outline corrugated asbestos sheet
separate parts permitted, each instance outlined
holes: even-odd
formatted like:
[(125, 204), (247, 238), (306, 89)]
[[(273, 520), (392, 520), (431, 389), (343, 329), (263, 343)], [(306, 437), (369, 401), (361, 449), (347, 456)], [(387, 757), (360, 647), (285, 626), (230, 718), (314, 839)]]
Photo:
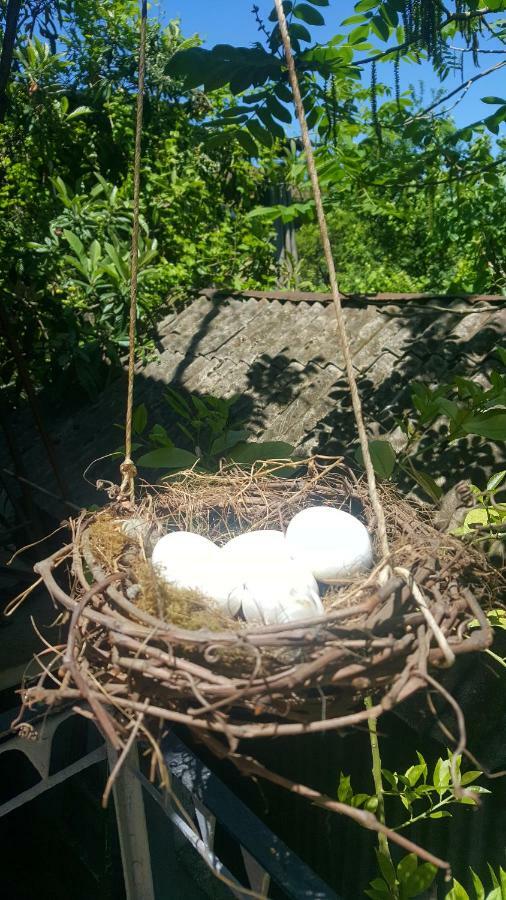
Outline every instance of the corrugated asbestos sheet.
[[(222, 396), (240, 395), (240, 404), (253, 434), (268, 439), (284, 439), (304, 450), (315, 449), (325, 453), (342, 452), (355, 442), (355, 431), (337, 338), (332, 304), (241, 298), (208, 299), (202, 295), (187, 304), (181, 311), (171, 313), (159, 323), (156, 356), (146, 365), (136, 367), (135, 403), (146, 403), (152, 424), (159, 421), (171, 430), (170, 411), (163, 398), (165, 385), (182, 386), (192, 392)], [(410, 383), (413, 379), (440, 382), (454, 373), (480, 378), (486, 374), (494, 347), (505, 333), (506, 309), (500, 302), (480, 311), (460, 300), (447, 301), (443, 298), (392, 303), (358, 302), (345, 306), (346, 321), (366, 416), (372, 435), (390, 434), (396, 441), (400, 437), (395, 418), (409, 405)], [(51, 415), (46, 423), (73, 495), (68, 498), (79, 505), (96, 501), (93, 484), (100, 477), (117, 479), (117, 464), (98, 459), (122, 444), (119, 426), (124, 417), (125, 385), (121, 378), (102, 393), (94, 403), (63, 419)], [(12, 423), (28, 472), (47, 489), (57, 489), (29, 417), (25, 414)], [(472, 451), (465, 461), (466, 471), (478, 477), (494, 463), (490, 448)], [(458, 452), (450, 450), (445, 462), (448, 471), (463, 464), (461, 447)], [(87, 476), (91, 485), (83, 477), (84, 470), (97, 459)], [(10, 465), (5, 451), (0, 451), (3, 465)]]

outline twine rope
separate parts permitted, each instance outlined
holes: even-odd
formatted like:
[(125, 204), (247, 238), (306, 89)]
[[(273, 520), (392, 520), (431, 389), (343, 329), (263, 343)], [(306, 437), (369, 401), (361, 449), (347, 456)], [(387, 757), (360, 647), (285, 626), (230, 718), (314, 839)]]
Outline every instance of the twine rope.
[(333, 257), (312, 146), (306, 119), (285, 16), (281, 0), (275, 0), (275, 4), (291, 88), (298, 118), (308, 171), (311, 182), (317, 215), (322, 245), (328, 270), (340, 344), (343, 355), (353, 408), (367, 479), (370, 498), (376, 520), (378, 538), (383, 558), (389, 557), (389, 549), (384, 510), (378, 493), (362, 410), (362, 405), (354, 372), (349, 340), (346, 328)]
[(147, 0), (141, 0), (140, 13), (140, 32), (138, 78), (134, 159), (133, 168), (133, 217), (131, 243), (131, 266), (129, 328), (129, 345), (127, 399), (125, 433), (125, 457), (120, 467), (122, 478), (120, 497), (128, 497), (133, 504), (135, 497), (135, 478), (137, 471), (131, 457), (132, 447), (132, 427), (134, 384), (135, 350), (137, 303), (138, 273), (139, 222), (140, 208), (140, 177), (142, 130), (146, 52), (147, 12)]

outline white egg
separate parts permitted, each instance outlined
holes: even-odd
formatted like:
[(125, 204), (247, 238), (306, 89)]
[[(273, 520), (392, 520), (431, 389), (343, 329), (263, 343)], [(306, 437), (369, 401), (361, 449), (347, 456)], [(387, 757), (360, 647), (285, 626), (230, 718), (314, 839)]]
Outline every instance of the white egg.
[(330, 582), (342, 577), (348, 577), (370, 569), (373, 562), (373, 556), (371, 540), (367, 530), (361, 521), (343, 510), (323, 506), (307, 508), (296, 514), (288, 525), (286, 536), (286, 542), (292, 556), (305, 565), (320, 582)]
[(229, 601), (229, 597), (237, 581), (236, 573), (228, 563), (221, 551), (212, 541), (200, 535), (184, 531), (168, 533), (158, 541), (153, 550), (152, 563), (159, 575), (170, 584), (184, 589), (197, 591), (217, 603), (221, 608), (232, 616), (238, 612), (240, 604), (234, 600)]
[(324, 610), (319, 595), (317, 582), (298, 561), (282, 559), (276, 569), (272, 568), (267, 575), (262, 572), (247, 575), (232, 593), (231, 598), (241, 604), (244, 617), (249, 623), (274, 624), (323, 614)]
[(223, 546), (222, 550), (231, 565), (236, 569), (240, 580), (251, 576), (274, 577), (283, 563), (289, 564), (290, 556), (283, 532), (275, 530), (257, 530), (238, 535), (230, 540)]

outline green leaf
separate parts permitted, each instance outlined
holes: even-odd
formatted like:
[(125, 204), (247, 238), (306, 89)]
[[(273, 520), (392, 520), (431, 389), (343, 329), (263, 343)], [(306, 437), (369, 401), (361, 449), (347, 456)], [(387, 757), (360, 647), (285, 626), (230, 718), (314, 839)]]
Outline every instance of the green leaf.
[(295, 6), (293, 10), (293, 15), (297, 18), (313, 26), (322, 26), (325, 24), (325, 20), (321, 13), (308, 4), (306, 3), (300, 3)]
[(164, 447), (173, 447), (174, 445), (172, 441), (168, 436), (166, 429), (162, 426), (156, 423), (152, 428), (149, 434), (149, 439), (151, 443), (157, 444)]
[(273, 138), (269, 131), (260, 125), (260, 124), (256, 119), (252, 119), (246, 123), (246, 127), (256, 141), (263, 146), (270, 148), (273, 143)]
[(459, 408), (458, 404), (445, 397), (439, 397), (436, 401), (436, 408), (451, 420), (456, 418), (459, 412)]
[[(382, 478), (390, 478), (394, 470), (396, 463), (396, 454), (390, 442), (383, 440), (373, 440), (368, 443), (369, 449), (374, 470), (377, 475)], [(362, 451), (359, 447), (355, 453), (355, 458), (362, 467), (364, 467)]]
[(506, 347), (505, 347), (498, 346), (494, 348), (494, 352), (505, 366), (506, 364)]
[(267, 98), (266, 105), (270, 114), (281, 121), (289, 124), (293, 120), (290, 111), (284, 106), (272, 95)]
[(418, 864), (416, 854), (410, 853), (401, 859), (397, 867), (397, 878), (401, 884), (406, 883), (409, 878), (416, 869)]
[[(285, 16), (289, 16), (293, 6), (292, 0), (283, 0), (282, 6)], [(278, 20), (276, 8), (274, 7), (267, 18), (271, 22), (277, 22)]]
[(198, 457), (194, 454), (181, 448), (174, 447), (170, 448), (164, 447), (151, 451), (141, 457), (136, 463), (147, 468), (167, 468), (171, 469), (190, 468), (197, 462)]
[(418, 470), (410, 462), (409, 470), (415, 481), (433, 501), (434, 503), (438, 503), (441, 498), (443, 493), (442, 488), (437, 485), (433, 478), (426, 473)]
[(463, 774), (461, 778), (461, 782), (462, 786), (468, 785), (477, 780), (483, 773), (478, 770), (469, 770)]
[(492, 491), (496, 490), (506, 477), (506, 470), (502, 470), (494, 475), (490, 478), (487, 484), (486, 491)]
[(133, 413), (132, 420), (133, 432), (139, 435), (143, 433), (146, 427), (148, 419), (148, 415), (147, 410), (145, 404), (141, 404), (136, 407)]
[(451, 890), (446, 894), (445, 900), (470, 900), (469, 895), (460, 883), (454, 878)]
[(349, 17), (342, 21), (341, 24), (343, 26), (360, 23), (360, 24), (367, 23), (369, 20), (367, 16), (361, 14), (357, 14)]
[(223, 455), (228, 450), (234, 447), (239, 443), (244, 441), (247, 436), (247, 432), (244, 430), (231, 431), (217, 437), (211, 445), (210, 451), (212, 455)]
[(383, 890), (379, 890), (372, 887), (364, 890), (364, 894), (373, 900), (391, 900), (391, 893), (386, 884)]
[(341, 771), (337, 794), (338, 800), (342, 803), (349, 804), (353, 796), (353, 791), (351, 785), (351, 780), (350, 776), (345, 776)]
[(310, 110), (306, 116), (306, 123), (309, 130), (314, 128), (321, 117), (322, 113), (322, 110), (316, 106), (311, 110)]
[(485, 892), (483, 884), (477, 874), (470, 867), (471, 878), (472, 876), (473, 885), (476, 896), (476, 900), (485, 900)]
[(446, 817), (453, 817), (450, 815), (452, 814), (447, 811), (440, 810), (432, 813), (430, 813), (429, 818), (434, 819), (438, 819)]
[(441, 796), (448, 787), (450, 783), (451, 777), (450, 761), (439, 758), (434, 769), (433, 779), (433, 783)]
[(492, 410), (492, 411), (472, 416), (463, 423), (463, 430), (468, 434), (475, 434), (489, 439), (495, 441), (506, 441), (506, 411), (502, 410)]
[(496, 887), (491, 891), (487, 894), (486, 900), (504, 900), (504, 895), (500, 887)]
[(497, 109), (495, 113), (487, 117), (483, 120), (488, 130), (494, 134), (499, 134), (499, 128), (502, 122), (506, 120), (506, 106), (502, 106)]
[(487, 863), (487, 867), (488, 867), (491, 880), (494, 888), (499, 888), (500, 886), (498, 879), (490, 863)]
[(80, 258), (84, 251), (84, 247), (80, 239), (72, 232), (68, 230), (64, 229), (62, 234), (69, 244), (72, 249)]
[(353, 796), (351, 799), (351, 803), (350, 805), (354, 808), (358, 808), (366, 803), (370, 799), (371, 795), (364, 793), (353, 794)]
[(381, 892), (388, 888), (387, 883), (381, 878), (374, 878), (370, 883), (370, 887), (375, 890), (377, 890)]
[(353, 45), (359, 44), (368, 39), (369, 33), (369, 25), (361, 25), (354, 30), (349, 34), (348, 42)]
[(309, 0), (310, 3), (315, 6), (324, 7), (329, 5), (329, 0)]
[(299, 23), (291, 23), (288, 28), (290, 37), (310, 43), (312, 40), (311, 34), (307, 28)]
[(414, 787), (423, 775), (426, 768), (424, 764), (420, 764), (409, 767), (405, 774), (411, 787)]
[(491, 524), (491, 518), (488, 511), (485, 507), (478, 507), (470, 510), (466, 515), (463, 523), (460, 529), (457, 529), (460, 534), (470, 534), (473, 530), (472, 526), (476, 525), (485, 527)]
[(394, 888), (396, 881), (396, 874), (395, 869), (390, 858), (377, 849), (375, 850), (379, 868), (385, 881), (390, 888)]
[(415, 897), (427, 890), (433, 882), (437, 873), (437, 867), (429, 863), (422, 863), (416, 870), (412, 872), (408, 879), (404, 883), (405, 892), (407, 897)]
[(258, 155), (258, 148), (256, 143), (248, 132), (244, 130), (242, 130), (235, 133), (235, 138), (242, 148), (247, 153), (249, 157), (256, 158)]
[(506, 104), (506, 99), (497, 97), (495, 96), (486, 96), (488, 97), (483, 97), (482, 96), (481, 101), (487, 104), (492, 104), (499, 105)]
[(173, 411), (184, 418), (188, 420), (191, 416), (191, 411), (185, 398), (179, 392), (172, 388), (167, 387), (165, 396), (165, 400)]
[(279, 442), (244, 442), (237, 445), (230, 454), (232, 459), (236, 462), (246, 464), (251, 464), (260, 460), (285, 460), (290, 459), (294, 449), (292, 445), (285, 442), (277, 441)]
[(380, 15), (377, 15), (372, 18), (372, 29), (377, 35), (381, 39), (386, 42), (389, 38), (390, 30), (386, 22)]
[(382, 768), (381, 772), (383, 777), (387, 782), (393, 791), (397, 791), (397, 780), (395, 774), (386, 769)]
[(378, 0), (360, 0), (360, 2), (356, 3), (354, 8), (357, 13), (367, 12), (374, 8), (378, 7)]
[(281, 141), (285, 137), (285, 133), (283, 129), (272, 117), (267, 109), (261, 107), (257, 109), (256, 113), (258, 117), (262, 122), (265, 127), (274, 137), (278, 137)]
[(82, 116), (90, 114), (93, 110), (89, 107), (85, 106), (79, 106), (66, 116), (66, 120), (69, 121)]

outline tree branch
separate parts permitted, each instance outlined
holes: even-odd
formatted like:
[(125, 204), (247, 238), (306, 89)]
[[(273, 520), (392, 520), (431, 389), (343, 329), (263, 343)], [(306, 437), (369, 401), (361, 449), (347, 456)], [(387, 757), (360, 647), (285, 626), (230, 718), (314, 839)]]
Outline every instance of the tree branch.
[(4, 35), (0, 60), (0, 123), (4, 122), (7, 109), (7, 90), (12, 66), (12, 62), (17, 33), (19, 15), (21, 7), (21, 0), (9, 0), (7, 8)]
[(503, 60), (483, 71), (464, 81), (454, 89), (428, 106), (418, 114), (406, 120), (405, 125), (425, 117), (435, 108), (457, 94), (461, 91), (468, 91), (473, 84), (485, 76), (506, 66), (506, 60)]
[[(383, 59), (388, 56), (392, 55), (407, 49), (421, 42), (418, 38), (413, 40), (408, 40), (378, 53), (373, 56), (360, 59), (350, 63), (350, 67), (360, 67)], [(453, 21), (468, 21), (473, 18), (482, 17), (493, 11), (488, 8), (487, 9), (459, 14), (457, 13), (450, 15), (442, 22), (439, 30), (441, 31)]]

